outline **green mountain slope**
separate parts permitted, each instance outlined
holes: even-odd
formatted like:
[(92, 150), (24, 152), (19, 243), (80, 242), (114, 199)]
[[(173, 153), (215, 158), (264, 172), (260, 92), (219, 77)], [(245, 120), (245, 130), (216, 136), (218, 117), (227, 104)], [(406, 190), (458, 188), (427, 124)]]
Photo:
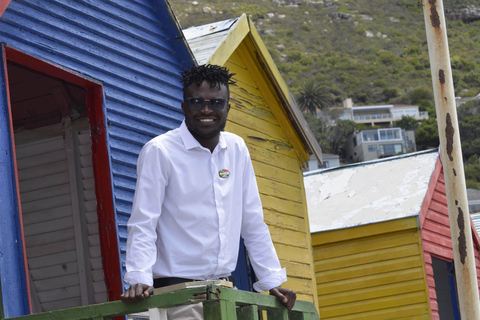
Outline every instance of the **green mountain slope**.
[[(319, 85), (327, 87), (334, 95), (336, 104), (340, 105), (344, 98), (351, 97), (356, 104), (397, 103), (408, 102), (407, 95), (415, 89), (425, 89), (431, 92), (432, 88), (423, 12), (417, 0), (243, 0), (236, 1), (171, 0), (171, 4), (183, 28), (195, 26), (240, 16), (243, 12), (250, 15), (283, 76), (293, 93), (297, 93), (303, 81), (311, 79)], [(450, 17), (447, 23), (455, 88), (457, 96), (474, 96), (480, 91), (480, 21), (464, 22)], [(468, 5), (480, 6), (480, 0), (445, 0), (446, 9), (464, 8)]]

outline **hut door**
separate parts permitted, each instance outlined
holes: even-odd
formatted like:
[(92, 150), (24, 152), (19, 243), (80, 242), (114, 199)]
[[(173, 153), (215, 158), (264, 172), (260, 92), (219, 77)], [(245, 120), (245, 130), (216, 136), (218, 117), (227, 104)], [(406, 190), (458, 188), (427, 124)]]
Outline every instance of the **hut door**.
[(86, 112), (86, 94), (84, 89), (9, 62), (8, 69), (17, 166), (23, 222), (25, 244), (33, 312), (48, 311), (108, 301), (101, 260), (99, 233), (92, 162), (90, 130)]

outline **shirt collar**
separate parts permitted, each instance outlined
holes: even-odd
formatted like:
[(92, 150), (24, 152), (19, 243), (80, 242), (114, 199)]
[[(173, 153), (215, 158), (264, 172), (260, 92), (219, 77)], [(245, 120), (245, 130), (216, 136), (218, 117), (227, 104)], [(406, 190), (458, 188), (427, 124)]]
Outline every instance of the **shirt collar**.
[[(186, 149), (189, 150), (197, 147), (202, 148), (204, 147), (195, 139), (188, 129), (186, 125), (185, 120), (183, 120), (181, 125), (180, 128), (180, 136), (183, 142)], [(215, 149), (219, 148), (222, 149), (227, 147), (227, 145), (223, 133), (221, 132), (220, 134), (219, 141)]]

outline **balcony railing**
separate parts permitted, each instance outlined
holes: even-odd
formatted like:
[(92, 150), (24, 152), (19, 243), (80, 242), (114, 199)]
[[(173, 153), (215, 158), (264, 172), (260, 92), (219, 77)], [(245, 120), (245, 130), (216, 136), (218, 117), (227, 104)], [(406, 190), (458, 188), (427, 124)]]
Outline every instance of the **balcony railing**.
[(296, 301), (294, 308), (290, 312), (273, 296), (232, 289), (215, 284), (207, 284), (160, 294), (156, 294), (138, 303), (132, 304), (125, 304), (120, 301), (116, 301), (93, 305), (65, 309), (9, 318), (0, 318), (4, 320), (85, 320), (89, 319), (96, 320), (106, 320), (115, 317), (143, 312), (153, 308), (167, 308), (182, 305), (203, 302), (205, 320), (232, 320), (236, 319), (247, 320), (259, 320), (259, 311), (265, 310), (269, 320), (320, 320), (313, 303), (304, 301)]
[[(378, 121), (382, 120), (387, 121), (399, 120), (404, 115), (396, 115), (385, 113), (381, 113), (379, 114), (375, 114), (355, 115), (354, 117), (354, 121)], [(428, 112), (424, 111), (422, 111), (417, 114), (411, 116), (418, 120), (427, 119), (428, 119)]]

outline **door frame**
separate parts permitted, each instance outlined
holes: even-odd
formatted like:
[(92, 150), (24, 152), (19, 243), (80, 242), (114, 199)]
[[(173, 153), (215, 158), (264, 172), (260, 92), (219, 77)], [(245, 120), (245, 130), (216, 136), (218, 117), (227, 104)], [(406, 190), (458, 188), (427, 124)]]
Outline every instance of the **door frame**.
[[(21, 288), (17, 288), (24, 301), (28, 301), (30, 310), (23, 310), (24, 314), (31, 310), (29, 281), (23, 230), (22, 216), (13, 131), (13, 125), (8, 83), (7, 61), (11, 61), (31, 69), (82, 87), (86, 90), (88, 118), (90, 123), (90, 131), (92, 143), (92, 156), (95, 184), (95, 192), (97, 200), (97, 210), (104, 276), (108, 294), (109, 301), (118, 300), (123, 291), (122, 286), (120, 256), (112, 189), (113, 189), (107, 134), (105, 111), (105, 99), (103, 87), (100, 81), (88, 78), (84, 75), (36, 58), (6, 45), (1, 43), (2, 61), (0, 78), (4, 76), (3, 88), (0, 87), (0, 92), (4, 93), (3, 102), (7, 109), (10, 134), (10, 159), (12, 174), (12, 188), (9, 213), (13, 211), (18, 215), (18, 219), (9, 222), (16, 235), (9, 235), (7, 239), (2, 239), (2, 246), (6, 246), (4, 240), (13, 241), (17, 237), (21, 238), (16, 254), (23, 262), (19, 262), (8, 267), (8, 264), (3, 264), (0, 270), (3, 279), (5, 271), (3, 268), (8, 268), (10, 272), (17, 274), (17, 278), (22, 278)], [(15, 286), (13, 279), (11, 282), (2, 282), (2, 288), (0, 292), (0, 297), (3, 297), (3, 314), (10, 303), (11, 286)], [(14, 313), (22, 312), (20, 307), (15, 309)]]

